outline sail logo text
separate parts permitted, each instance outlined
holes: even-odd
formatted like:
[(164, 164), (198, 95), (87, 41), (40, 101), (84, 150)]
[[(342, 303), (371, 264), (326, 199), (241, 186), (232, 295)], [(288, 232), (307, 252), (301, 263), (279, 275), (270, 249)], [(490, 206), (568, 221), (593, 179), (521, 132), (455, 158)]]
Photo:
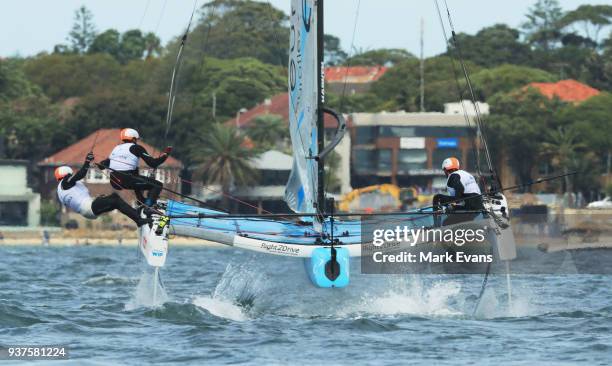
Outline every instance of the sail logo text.
[(390, 242), (402, 242), (414, 247), (417, 243), (434, 242), (452, 242), (458, 246), (462, 246), (467, 243), (483, 243), (485, 240), (485, 229), (449, 229), (431, 228), (427, 229), (423, 227), (415, 229), (413, 228), (396, 226), (395, 229), (377, 229), (372, 231), (373, 245), (379, 247)]

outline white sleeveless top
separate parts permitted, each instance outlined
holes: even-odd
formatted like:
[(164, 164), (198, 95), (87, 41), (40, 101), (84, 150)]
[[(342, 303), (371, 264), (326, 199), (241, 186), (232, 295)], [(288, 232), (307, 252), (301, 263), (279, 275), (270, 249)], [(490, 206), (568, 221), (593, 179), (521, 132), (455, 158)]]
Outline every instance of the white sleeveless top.
[(461, 183), (464, 187), (464, 194), (473, 194), (471, 193), (481, 194), (481, 190), (474, 177), (469, 173), (463, 170), (457, 170), (449, 175), (447, 181), (447, 188), (449, 195), (455, 197), (456, 193), (454, 188), (448, 187), (448, 181), (453, 174), (459, 174)]
[(85, 215), (90, 212), (84, 212), (88, 209), (82, 204), (93, 201), (92, 200), (88, 189), (83, 182), (77, 181), (75, 185), (71, 188), (67, 190), (63, 190), (61, 182), (58, 185), (57, 192), (60, 202), (66, 207), (80, 214)]
[(129, 171), (138, 169), (138, 164), (139, 158), (133, 154), (129, 151), (131, 146), (136, 145), (133, 143), (125, 143), (117, 146), (113, 149), (109, 157), (110, 161), (110, 169), (116, 171)]

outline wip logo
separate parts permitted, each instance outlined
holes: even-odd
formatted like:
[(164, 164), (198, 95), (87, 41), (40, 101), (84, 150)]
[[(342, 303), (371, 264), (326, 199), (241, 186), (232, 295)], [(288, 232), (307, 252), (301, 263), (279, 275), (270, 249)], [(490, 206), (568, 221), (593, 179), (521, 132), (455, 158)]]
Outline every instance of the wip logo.
[(161, 251), (153, 251), (152, 254), (152, 256), (157, 257), (163, 257), (164, 255), (165, 254)]

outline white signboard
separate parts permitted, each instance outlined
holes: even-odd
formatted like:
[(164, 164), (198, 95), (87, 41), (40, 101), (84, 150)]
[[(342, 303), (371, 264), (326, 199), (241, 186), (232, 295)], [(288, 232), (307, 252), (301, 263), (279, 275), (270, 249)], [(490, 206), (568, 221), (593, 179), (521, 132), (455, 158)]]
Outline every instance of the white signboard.
[(419, 137), (402, 137), (400, 140), (400, 148), (403, 149), (425, 149), (425, 138)]

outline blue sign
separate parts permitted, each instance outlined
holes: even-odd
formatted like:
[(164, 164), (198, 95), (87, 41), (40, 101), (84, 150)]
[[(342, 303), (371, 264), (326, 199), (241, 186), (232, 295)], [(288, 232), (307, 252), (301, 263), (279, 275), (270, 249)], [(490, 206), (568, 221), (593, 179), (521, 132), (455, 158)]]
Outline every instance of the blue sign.
[(459, 143), (458, 138), (441, 138), (437, 139), (437, 147), (442, 149), (445, 148), (457, 148)]

